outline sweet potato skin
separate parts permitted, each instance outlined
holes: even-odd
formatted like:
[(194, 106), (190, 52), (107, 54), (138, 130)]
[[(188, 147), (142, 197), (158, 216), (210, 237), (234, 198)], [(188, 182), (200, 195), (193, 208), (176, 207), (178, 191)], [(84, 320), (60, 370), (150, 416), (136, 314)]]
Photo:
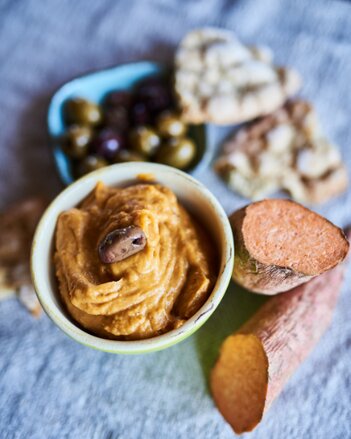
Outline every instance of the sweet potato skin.
[(341, 288), (346, 265), (342, 264), (333, 269), (290, 291), (285, 294), (280, 294), (270, 299), (238, 332), (244, 334), (255, 334), (261, 341), (269, 361), (268, 389), (266, 399), (265, 410), (267, 410), (292, 374), (312, 350), (331, 323), (332, 317)]
[(246, 248), (242, 231), (242, 226), (246, 211), (246, 207), (234, 213), (229, 217), (233, 232), (235, 245), (233, 280), (250, 291), (268, 295), (272, 295), (289, 290), (307, 281), (312, 277), (304, 275), (286, 267), (279, 267), (275, 265), (268, 265), (262, 264), (251, 256)]
[[(250, 337), (255, 336), (261, 343), (268, 361), (267, 388), (258, 390), (255, 397), (263, 408), (262, 412), (257, 415), (244, 425), (240, 420), (235, 419), (235, 407), (233, 407), (233, 415), (225, 417), (237, 434), (252, 430), (259, 422), (290, 377), (311, 351), (330, 324), (342, 284), (346, 264), (341, 264), (331, 270), (284, 294), (277, 295), (268, 300), (249, 321), (242, 326), (232, 337), (246, 335)], [(219, 369), (227, 367), (220, 358), (224, 354), (222, 350), (220, 357), (212, 371), (211, 378), (211, 387), (216, 402), (218, 375), (223, 372)], [(227, 402), (222, 400), (218, 406), (223, 408)], [(266, 368), (265, 364), (261, 362), (257, 367)], [(230, 406), (221, 411), (228, 413)], [(234, 374), (231, 379), (236, 380)]]
[[(273, 263), (270, 264), (261, 262), (251, 255), (245, 242), (248, 237), (243, 235), (244, 223), (248, 208), (253, 205), (266, 203), (267, 206), (272, 203), (284, 203), (288, 206), (298, 206), (306, 211), (307, 209), (289, 200), (276, 200), (272, 199), (253, 203), (233, 213), (230, 217), (230, 221), (233, 232), (235, 244), (235, 258), (233, 276), (234, 281), (251, 291), (262, 294), (272, 295), (290, 290), (310, 280), (321, 273), (317, 272), (312, 275), (300, 272), (293, 268), (288, 266), (279, 266)], [(341, 229), (334, 226), (335, 231), (341, 239), (342, 243), (341, 256), (331, 261), (331, 265), (325, 269), (331, 269), (345, 258), (349, 248), (349, 244)], [(323, 219), (328, 226), (332, 225), (328, 220)], [(302, 253), (301, 258), (305, 257)]]

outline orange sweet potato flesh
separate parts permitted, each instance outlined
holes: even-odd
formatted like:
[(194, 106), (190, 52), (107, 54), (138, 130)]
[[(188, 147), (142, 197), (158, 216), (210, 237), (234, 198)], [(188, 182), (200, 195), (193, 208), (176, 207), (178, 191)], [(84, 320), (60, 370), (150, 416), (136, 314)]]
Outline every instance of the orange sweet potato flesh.
[(349, 244), (342, 230), (323, 217), (299, 204), (289, 200), (279, 199), (270, 199), (253, 203), (232, 214), (230, 218), (234, 236), (236, 249), (233, 279), (249, 290), (259, 293), (271, 295), (289, 290), (334, 267), (346, 257), (349, 248)]
[(235, 333), (227, 338), (222, 345), (219, 357), (212, 371), (210, 382), (213, 397), (219, 410), (236, 433), (251, 431), (260, 421), (272, 402), (278, 395), (289, 378), (313, 348), (327, 328), (329, 326), (341, 287), (346, 264), (341, 264), (333, 269), (286, 293), (277, 295), (269, 299), (248, 322)]

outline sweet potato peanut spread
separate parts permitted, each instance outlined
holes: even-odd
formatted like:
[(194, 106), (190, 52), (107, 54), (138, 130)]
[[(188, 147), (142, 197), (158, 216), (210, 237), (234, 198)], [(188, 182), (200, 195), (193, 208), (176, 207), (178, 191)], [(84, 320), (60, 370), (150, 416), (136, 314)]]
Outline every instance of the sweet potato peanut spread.
[[(200, 308), (209, 296), (216, 275), (213, 260), (213, 248), (210, 244), (210, 238), (206, 233), (178, 202), (172, 191), (160, 185), (142, 184), (133, 185), (126, 188), (110, 188), (99, 182), (90, 195), (77, 207), (64, 212), (59, 216), (56, 232), (56, 246), (54, 258), (60, 294), (70, 314), (78, 323), (89, 331), (105, 338), (122, 339), (141, 339), (155, 336), (180, 326)], [(118, 242), (118, 255), (112, 252), (106, 254), (106, 245), (110, 245), (122, 236), (123, 240)], [(142, 243), (140, 249), (129, 252), (124, 246), (129, 246)]]

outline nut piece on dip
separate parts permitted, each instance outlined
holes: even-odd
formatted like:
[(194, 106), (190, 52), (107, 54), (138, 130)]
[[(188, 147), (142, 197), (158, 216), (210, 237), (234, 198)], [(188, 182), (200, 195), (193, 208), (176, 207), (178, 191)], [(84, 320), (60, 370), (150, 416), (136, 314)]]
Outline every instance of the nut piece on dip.
[[(174, 193), (166, 187), (150, 184), (138, 184), (123, 188), (111, 188), (99, 182), (90, 195), (78, 206), (62, 213), (59, 217), (56, 230), (56, 245), (54, 258), (60, 294), (72, 318), (90, 332), (105, 338), (128, 340), (150, 338), (179, 327), (203, 305), (212, 290), (216, 275), (216, 254), (209, 235), (187, 212), (178, 202)], [(131, 248), (134, 244), (140, 248)]]

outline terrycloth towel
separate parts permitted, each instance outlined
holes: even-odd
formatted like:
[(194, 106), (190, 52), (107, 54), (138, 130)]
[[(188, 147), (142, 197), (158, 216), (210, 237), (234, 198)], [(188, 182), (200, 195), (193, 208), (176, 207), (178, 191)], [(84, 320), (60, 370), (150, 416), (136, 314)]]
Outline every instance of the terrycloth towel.
[[(143, 59), (170, 61), (176, 45), (185, 32), (195, 27), (213, 25), (234, 30), (244, 42), (267, 44), (275, 51), (277, 63), (295, 66), (304, 77), (303, 95), (314, 101), (326, 132), (342, 149), (343, 156), (351, 175), (351, 3), (346, 1), (232, 0), (127, 0), (60, 0), (40, 1), (0, 0), (0, 202), (2, 206), (25, 195), (40, 193), (54, 195), (61, 189), (49, 148), (45, 124), (47, 107), (51, 94), (64, 82), (80, 74), (124, 62)], [(0, 303), (0, 439), (118, 439), (149, 439), (230, 438), (234, 435), (215, 408), (208, 391), (207, 376), (217, 354), (220, 342), (262, 303), (262, 298), (246, 293), (231, 285), (222, 304), (205, 326), (185, 342), (161, 352), (142, 356), (115, 356), (86, 348), (69, 339), (45, 316), (37, 322), (14, 300)], [(248, 438), (331, 439), (351, 437), (351, 278), (349, 273), (332, 326), (314, 352), (294, 376), (261, 424)], [(231, 193), (211, 169), (195, 173), (219, 198), (228, 213), (245, 204), (246, 200)], [(351, 222), (351, 191), (317, 210), (341, 226)], [(210, 148), (215, 148), (227, 130), (209, 127)]]

